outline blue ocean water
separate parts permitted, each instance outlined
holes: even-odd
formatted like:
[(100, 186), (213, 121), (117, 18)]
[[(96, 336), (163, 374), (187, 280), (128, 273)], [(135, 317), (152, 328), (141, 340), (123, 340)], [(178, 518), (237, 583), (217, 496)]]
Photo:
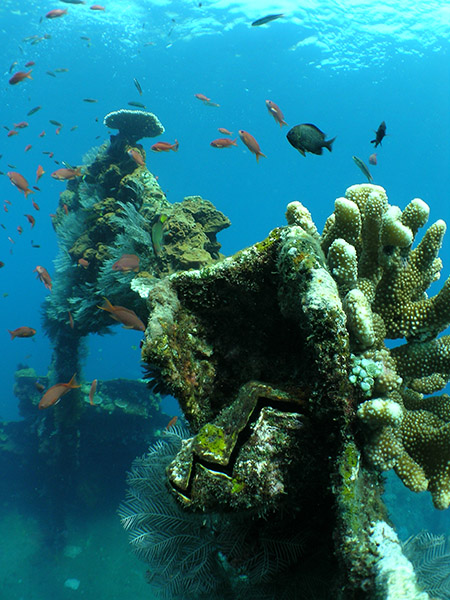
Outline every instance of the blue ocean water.
[[(370, 168), (375, 182), (386, 188), (390, 202), (403, 208), (412, 198), (420, 197), (431, 206), (430, 221), (448, 218), (450, 179), (450, 73), (448, 68), (450, 9), (441, 2), (427, 2), (425, 8), (401, 1), (304, 2), (300, 8), (295, 2), (188, 1), (105, 0), (105, 11), (93, 11), (86, 5), (24, 0), (3, 0), (0, 9), (0, 41), (2, 69), (0, 132), (0, 212), (0, 260), (6, 264), (0, 271), (0, 333), (2, 341), (0, 420), (18, 420), (17, 400), (13, 394), (14, 372), (19, 364), (33, 367), (39, 374), (46, 374), (51, 357), (51, 346), (41, 327), (42, 302), (48, 292), (32, 271), (41, 264), (51, 273), (58, 247), (50, 218), (66, 185), (49, 177), (59, 160), (78, 166), (88, 152), (109, 138), (102, 117), (132, 101), (143, 102), (165, 126), (164, 141), (180, 140), (178, 153), (149, 153), (152, 140), (144, 140), (148, 165), (172, 203), (197, 194), (206, 198), (230, 218), (233, 226), (218, 235), (224, 254), (230, 254), (265, 237), (272, 228), (285, 224), (284, 213), (287, 203), (298, 199), (310, 209), (319, 230), (333, 209), (333, 202), (351, 185), (365, 180), (351, 158), (355, 154), (367, 162), (372, 150), (373, 131), (385, 119), (388, 135), (377, 150), (378, 165)], [(116, 335), (90, 339), (83, 378), (141, 377), (138, 332), (117, 329)], [(286, 140), (287, 127), (279, 128), (264, 106), (268, 98), (279, 105), (289, 126), (311, 122), (336, 140), (331, 154), (301, 156)], [(37, 184), (40, 189), (27, 199), (7, 180), (6, 171), (19, 171), (33, 186), (39, 164), (46, 172)], [(257, 162), (236, 134), (242, 128), (256, 137), (266, 157)], [(230, 129), (239, 146), (219, 150), (209, 146), (220, 126)], [(8, 598), (45, 598), (46, 585), (28, 586), (26, 595), (14, 589), (17, 582), (11, 575)], [(427, 495), (422, 512), (429, 511), (429, 528), (448, 528), (449, 516), (435, 512)], [(13, 86), (7, 80), (28, 61), (33, 61), (31, 78)], [(9, 340), (8, 330), (25, 325), (38, 330), (34, 338)], [(266, 14), (283, 12), (286, 16), (263, 27), (250, 27), (251, 21)], [(450, 271), (450, 242), (446, 238), (440, 255), (444, 263), (441, 284)], [(48, 577), (56, 598), (65, 598), (67, 593), (51, 570)], [(54, 8), (68, 9), (62, 18), (46, 19), (45, 13)], [(8, 138), (7, 130), (23, 120), (29, 125)], [(221, 106), (207, 106), (194, 97), (200, 92)], [(92, 516), (92, 527), (103, 528), (102, 514)], [(37, 222), (32, 230), (23, 214), (32, 213)], [(90, 578), (94, 596), (94, 574), (79, 573), (82, 582)], [(138, 79), (144, 94), (137, 93), (133, 79)], [(59, 135), (49, 119), (62, 123)], [(89, 535), (87, 528), (76, 531), (80, 538)], [(43, 107), (30, 117), (26, 114), (35, 106)], [(390, 494), (403, 493), (396, 483)], [(113, 537), (108, 520), (105, 535)], [(39, 212), (32, 208), (31, 199), (39, 204)], [(18, 536), (23, 524), (18, 522), (15, 532)], [(85, 587), (84, 598), (90, 598), (90, 591)], [(137, 561), (129, 569), (140, 570)]]

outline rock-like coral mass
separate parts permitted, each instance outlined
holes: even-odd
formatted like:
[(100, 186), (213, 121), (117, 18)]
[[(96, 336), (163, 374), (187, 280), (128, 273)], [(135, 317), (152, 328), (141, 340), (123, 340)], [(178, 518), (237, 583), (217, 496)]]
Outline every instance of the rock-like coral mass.
[[(392, 468), (411, 491), (429, 490), (436, 508), (445, 509), (450, 503), (450, 398), (446, 396), (423, 397), (444, 387), (450, 376), (450, 336), (437, 337), (450, 323), (450, 281), (433, 298), (425, 292), (439, 277), (441, 262), (438, 257), (446, 225), (440, 220), (431, 225), (414, 248), (414, 238), (428, 220), (429, 208), (421, 199), (413, 199), (404, 210), (390, 205), (384, 188), (364, 183), (349, 188), (319, 234), (308, 210), (296, 201), (287, 206), (287, 226), (273, 230), (267, 239), (226, 259), (201, 269), (175, 273), (153, 285), (148, 296), (149, 320), (142, 354), (153, 377), (159, 378), (179, 400), (193, 433), (167, 469), (172, 491), (184, 507), (196, 510), (243, 511), (283, 521), (285, 514), (296, 514), (297, 526), (313, 524), (316, 534), (337, 547), (322, 563), (339, 572), (336, 559), (348, 569), (340, 590), (376, 589), (372, 567), (373, 541), (368, 534), (372, 523), (385, 518), (379, 495), (381, 488), (378, 472)], [(318, 504), (311, 513), (311, 499), (335, 513), (336, 524), (316, 520)], [(385, 342), (388, 338), (405, 338), (396, 348)]]

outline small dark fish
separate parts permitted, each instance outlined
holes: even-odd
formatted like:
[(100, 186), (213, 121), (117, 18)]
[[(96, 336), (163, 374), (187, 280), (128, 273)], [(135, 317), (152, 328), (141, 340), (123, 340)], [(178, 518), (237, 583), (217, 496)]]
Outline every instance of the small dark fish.
[(352, 156), (353, 159), (355, 163), (368, 180), (371, 184), (373, 181), (373, 179), (370, 173), (368, 168), (364, 162), (356, 156)]
[(72, 127), (71, 128), (70, 130), (71, 132), (76, 130), (78, 127), (78, 125), (76, 125)]
[(68, 69), (66, 68), (57, 68), (56, 70), (55, 68), (55, 73), (61, 73), (68, 72)]
[(140, 84), (136, 78), (133, 79), (136, 88), (140, 96), (141, 95), (143, 94), (142, 89)]
[(37, 106), (33, 108), (27, 113), (27, 116), (30, 116), (34, 114), (39, 111), (42, 107), (41, 106)]
[(270, 22), (278, 19), (284, 16), (284, 14), (274, 14), (272, 15), (268, 15), (262, 18), (258, 19), (253, 22), (252, 22), (251, 26), (255, 27), (256, 26), (260, 26), (266, 24)]
[(88, 98), (84, 98), (83, 101), (89, 103), (96, 103), (99, 101), (96, 99)]
[(128, 104), (128, 105), (139, 108), (146, 109), (146, 106), (142, 103), (133, 101), (129, 101)]
[(53, 119), (49, 120), (49, 123), (53, 125), (58, 127), (62, 127), (62, 124), (59, 122), (55, 120), (51, 120)]
[(378, 145), (382, 145), (381, 144), (382, 139), (386, 136), (386, 125), (385, 121), (382, 121), (375, 133), (376, 133), (376, 137), (369, 143), (374, 143), (375, 147), (375, 149)]
[(333, 141), (337, 138), (333, 138), (330, 140), (325, 140), (326, 135), (313, 124), (300, 124), (291, 129), (286, 136), (290, 144), (300, 152), (304, 157), (306, 152), (312, 153), (317, 155), (321, 155), (324, 147), (328, 149), (331, 153)]
[(39, 244), (35, 244), (32, 239), (31, 242), (31, 246), (34, 248), (40, 248), (40, 245)]
[(65, 3), (72, 4), (76, 5), (85, 4), (85, 1), (83, 0), (60, 0), (60, 1)]
[(46, 74), (53, 77), (56, 77), (55, 73), (52, 71), (47, 71)]
[(87, 36), (80, 36), (80, 39), (87, 41), (90, 41), (90, 38)]

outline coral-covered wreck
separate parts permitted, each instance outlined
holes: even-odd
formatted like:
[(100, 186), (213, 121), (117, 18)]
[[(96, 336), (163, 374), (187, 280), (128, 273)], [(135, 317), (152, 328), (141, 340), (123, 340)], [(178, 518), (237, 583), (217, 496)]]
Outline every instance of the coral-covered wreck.
[[(287, 207), (287, 226), (273, 230), (267, 239), (213, 265), (177, 273), (138, 288), (150, 311), (142, 354), (153, 378), (162, 383), (177, 397), (192, 431), (185, 440), (180, 432), (136, 463), (130, 477), (130, 494), (120, 513), (137, 552), (150, 563), (150, 578), (162, 598), (426, 598), (387, 518), (381, 496), (381, 471), (393, 468), (406, 486), (414, 491), (429, 490), (436, 508), (446, 509), (450, 502), (450, 403), (448, 395), (423, 397), (443, 388), (450, 374), (450, 336), (437, 337), (450, 323), (450, 281), (432, 298), (424, 292), (438, 278), (442, 263), (437, 256), (446, 227), (442, 220), (432, 224), (414, 249), (413, 240), (429, 218), (429, 207), (417, 198), (403, 210), (389, 204), (383, 187), (367, 184), (350, 186), (319, 235), (307, 209), (296, 201)], [(151, 482), (165, 470), (173, 499)], [(405, 342), (391, 349), (385, 339), (403, 338)], [(198, 527), (197, 543), (192, 541), (192, 532)], [(162, 532), (155, 515), (165, 524)]]

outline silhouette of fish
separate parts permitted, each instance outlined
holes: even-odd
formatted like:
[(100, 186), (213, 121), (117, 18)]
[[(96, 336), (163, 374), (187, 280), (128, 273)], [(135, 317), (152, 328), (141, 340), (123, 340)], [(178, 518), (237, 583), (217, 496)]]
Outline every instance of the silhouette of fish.
[(374, 143), (375, 147), (375, 149), (378, 145), (382, 145), (381, 144), (382, 139), (386, 136), (386, 125), (385, 121), (382, 121), (375, 133), (376, 133), (376, 137), (369, 143)]

